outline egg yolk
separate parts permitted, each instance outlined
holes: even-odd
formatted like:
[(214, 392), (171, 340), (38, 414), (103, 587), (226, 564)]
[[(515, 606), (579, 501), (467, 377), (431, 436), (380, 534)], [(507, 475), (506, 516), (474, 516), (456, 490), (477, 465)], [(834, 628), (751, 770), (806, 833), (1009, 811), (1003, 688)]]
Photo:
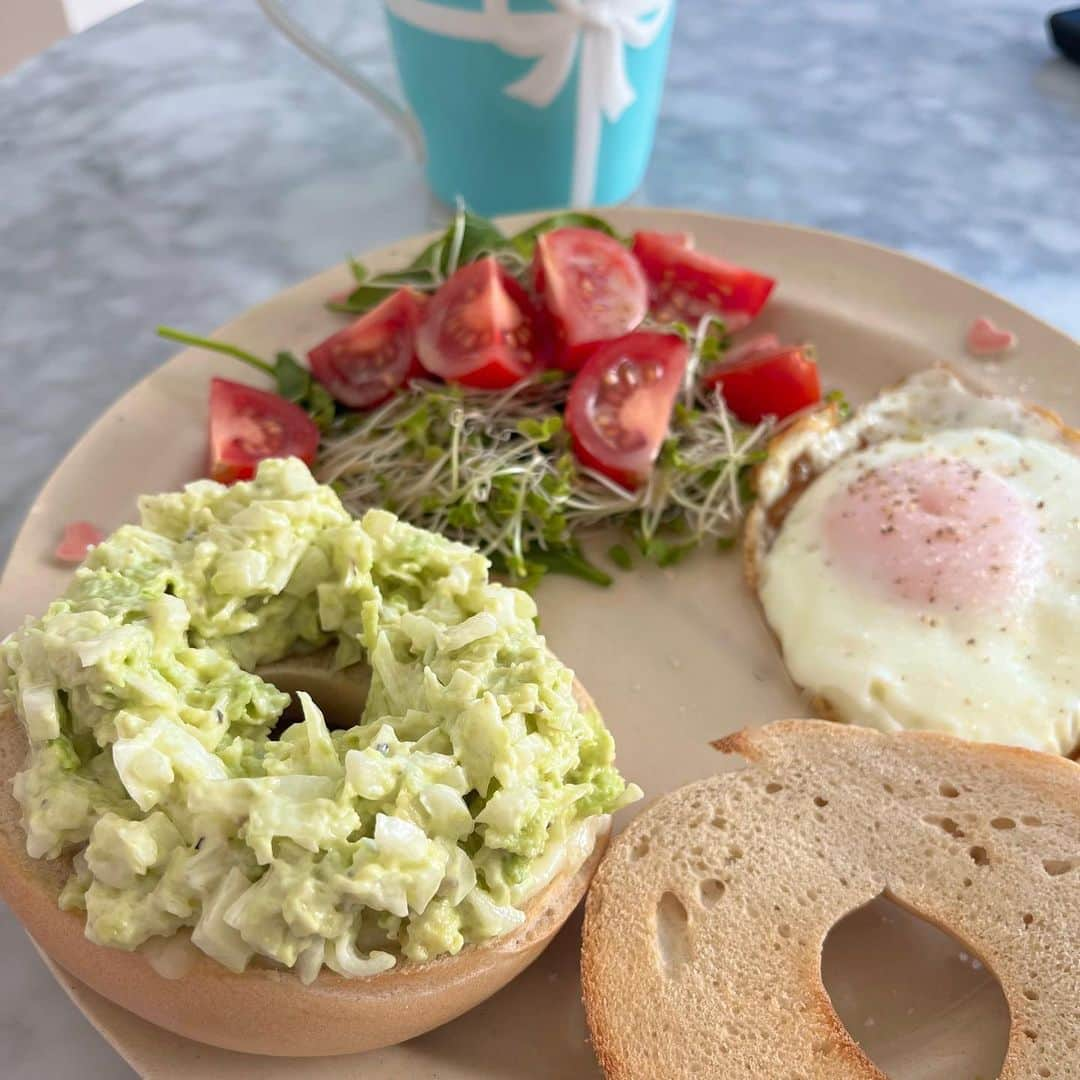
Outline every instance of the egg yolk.
[(1040, 573), (1042, 556), (1035, 510), (1001, 476), (953, 456), (914, 456), (880, 466), (868, 466), (830, 499), (825, 512), (824, 535), (829, 562), (905, 603), (938, 610), (984, 610), (1008, 608), (1029, 595)]

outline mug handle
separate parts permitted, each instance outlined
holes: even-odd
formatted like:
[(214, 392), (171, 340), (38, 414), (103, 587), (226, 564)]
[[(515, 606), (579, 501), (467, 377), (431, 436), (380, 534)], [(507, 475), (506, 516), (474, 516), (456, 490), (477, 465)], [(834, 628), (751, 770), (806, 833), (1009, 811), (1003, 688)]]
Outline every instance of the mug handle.
[(256, 0), (271, 24), (306, 55), (328, 70), (377, 109), (397, 128), (411, 148), (418, 160), (423, 161), (425, 157), (423, 138), (418, 124), (408, 109), (361, 74), (353, 70), (346, 61), (315, 38), (286, 12), (278, 0)]

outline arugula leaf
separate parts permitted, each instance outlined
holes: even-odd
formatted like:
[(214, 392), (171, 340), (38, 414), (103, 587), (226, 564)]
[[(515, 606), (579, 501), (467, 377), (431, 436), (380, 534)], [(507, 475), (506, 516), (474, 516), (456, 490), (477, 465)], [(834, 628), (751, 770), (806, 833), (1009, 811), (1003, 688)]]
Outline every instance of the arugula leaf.
[(621, 237), (606, 221), (592, 214), (574, 211), (565, 211), (550, 216), (528, 227), (510, 238), (509, 245), (523, 258), (528, 259), (532, 257), (537, 238), (544, 233), (557, 229), (571, 226), (592, 229), (602, 232), (625, 243), (625, 238)]
[(462, 208), (455, 216), (440, 236), (430, 243), (405, 268), (372, 276), (364, 265), (351, 258), (347, 261), (358, 285), (345, 300), (329, 301), (326, 306), (333, 311), (350, 314), (365, 314), (398, 288), (406, 286), (426, 292), (433, 291), (455, 270), (484, 256), (512, 252), (524, 260), (531, 258), (538, 235), (553, 229), (570, 226), (596, 229), (625, 242), (606, 221), (594, 215), (575, 211), (566, 211), (547, 217), (509, 238), (491, 221)]
[(328, 390), (320, 383), (312, 379), (305, 403), (301, 403), (305, 408), (320, 431), (325, 432), (331, 427), (336, 415), (337, 403)]
[(157, 327), (157, 334), (166, 339), (201, 348), (238, 359), (275, 378), (276, 392), (283, 398), (298, 405), (306, 411), (321, 431), (327, 431), (336, 415), (336, 403), (324, 386), (313, 379), (308, 369), (299, 363), (293, 354), (283, 351), (276, 354), (275, 363), (271, 364), (238, 347), (212, 339), (204, 338), (168, 327)]
[(608, 556), (615, 565), (624, 570), (630, 570), (633, 566), (633, 562), (632, 557), (628, 549), (623, 544), (615, 544), (608, 549)]
[(467, 210), (460, 210), (441, 235), (431, 243), (405, 268), (406, 272), (425, 271), (445, 278), (454, 270), (486, 254), (494, 254), (507, 247), (507, 239), (494, 223)]
[(386, 286), (379, 284), (368, 283), (360, 285), (349, 294), (345, 300), (331, 300), (325, 305), (328, 309), (337, 312), (352, 314), (363, 314), (371, 310), (388, 297), (396, 290), (397, 286)]
[(300, 403), (308, 395), (312, 381), (309, 371), (300, 365), (290, 352), (279, 352), (276, 356), (276, 362), (273, 369), (277, 384), (277, 391), (281, 396), (294, 403)]
[(440, 265), (444, 274), (449, 275), (454, 269), (472, 262), (485, 255), (496, 254), (507, 246), (507, 239), (500, 229), (491, 221), (465, 211), (460, 245), (457, 256), (456, 263), (452, 266), (454, 225), (448, 231), (448, 242), (445, 256)]
[(438, 283), (429, 269), (404, 269), (404, 270), (381, 274), (369, 283), (389, 287), (413, 287), (421, 290), (432, 289), (436, 287)]
[(409, 287), (422, 292), (429, 292), (437, 288), (439, 282), (430, 269), (407, 269), (367, 278), (343, 300), (331, 300), (325, 305), (329, 310), (351, 314), (363, 314), (369, 311), (400, 288)]
[(276, 356), (276, 362), (274, 370), (278, 394), (305, 409), (320, 430), (325, 432), (333, 422), (336, 412), (336, 403), (327, 389), (313, 377), (308, 369), (300, 364), (290, 352), (279, 352)]

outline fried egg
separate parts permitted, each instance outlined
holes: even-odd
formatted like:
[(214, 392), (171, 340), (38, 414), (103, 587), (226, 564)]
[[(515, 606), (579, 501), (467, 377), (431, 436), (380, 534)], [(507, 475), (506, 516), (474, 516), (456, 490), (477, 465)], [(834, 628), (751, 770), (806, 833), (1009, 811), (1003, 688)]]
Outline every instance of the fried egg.
[(777, 436), (757, 476), (758, 500), (747, 521), (747, 571), (792, 678), (827, 716), (884, 730), (937, 730), (966, 738), (1071, 754), (1080, 742), (1080, 437), (1052, 414), (1013, 400), (979, 394), (942, 367), (921, 372), (888, 389), (843, 422), (835, 406), (807, 417)]

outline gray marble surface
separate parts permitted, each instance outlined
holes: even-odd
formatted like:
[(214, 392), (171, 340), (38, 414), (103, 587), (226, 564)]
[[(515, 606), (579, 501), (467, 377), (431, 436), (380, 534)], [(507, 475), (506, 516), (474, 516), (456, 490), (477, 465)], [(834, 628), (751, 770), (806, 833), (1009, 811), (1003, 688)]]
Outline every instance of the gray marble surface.
[[(0, 554), (6, 550), (35, 491), (95, 415), (172, 351), (152, 335), (158, 321), (206, 330), (339, 258), (426, 227), (434, 214), (416, 168), (392, 132), (359, 101), (273, 34), (251, 0), (147, 0), (144, 4), (54, 48), (0, 82), (0, 483)], [(680, 0), (669, 78), (652, 165), (638, 200), (814, 225), (863, 237), (918, 254), (1000, 292), (1080, 337), (1080, 70), (1053, 56), (1042, 26), (1047, 7), (1033, 0), (916, 0), (890, 5), (859, 0)], [(129, 1071), (74, 1009), (44, 971), (9, 913), (0, 912), (0, 1053), (7, 1078), (128, 1076)], [(302, 6), (321, 32), (390, 81), (383, 30), (371, 2), (308, 0)]]

